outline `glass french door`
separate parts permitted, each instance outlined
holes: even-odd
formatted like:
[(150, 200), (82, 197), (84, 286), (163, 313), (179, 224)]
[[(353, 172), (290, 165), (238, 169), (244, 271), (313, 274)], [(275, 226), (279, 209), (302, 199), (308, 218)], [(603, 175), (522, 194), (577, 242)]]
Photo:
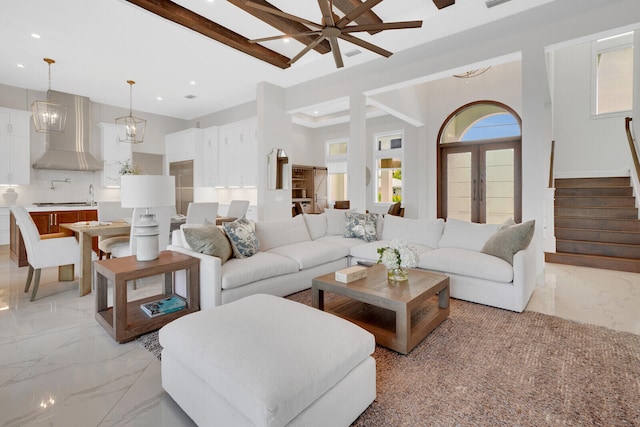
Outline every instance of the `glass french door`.
[(441, 146), (440, 161), (441, 172), (440, 181), (441, 185), (440, 204), (443, 217), (482, 223), (500, 223), (512, 217), (516, 222), (521, 222), (521, 174), (520, 139), (511, 141), (472, 143), (455, 143)]

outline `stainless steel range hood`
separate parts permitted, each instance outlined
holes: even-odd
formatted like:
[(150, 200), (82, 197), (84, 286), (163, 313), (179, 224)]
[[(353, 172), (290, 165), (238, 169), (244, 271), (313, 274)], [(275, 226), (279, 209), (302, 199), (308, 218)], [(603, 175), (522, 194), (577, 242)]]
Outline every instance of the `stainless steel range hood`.
[(61, 133), (47, 133), (46, 138), (46, 150), (43, 156), (32, 165), (34, 169), (64, 170), (71, 171), (97, 171), (103, 169), (103, 165), (90, 154), (89, 146), (91, 126), (90, 121), (90, 98), (49, 90), (49, 98), (54, 102), (67, 105), (68, 109), (65, 131)]

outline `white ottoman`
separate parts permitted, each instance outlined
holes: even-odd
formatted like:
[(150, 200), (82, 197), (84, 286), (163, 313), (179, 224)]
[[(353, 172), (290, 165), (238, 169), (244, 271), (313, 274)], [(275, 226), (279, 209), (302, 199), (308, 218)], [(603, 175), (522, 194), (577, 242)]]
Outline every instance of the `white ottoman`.
[(160, 329), (159, 340), (163, 347), (161, 367), (163, 388), (199, 426), (349, 426), (371, 403), (376, 397), (375, 361), (371, 356), (376, 346), (373, 335), (350, 322), (311, 307), (279, 297), (261, 294), (247, 297), (231, 303), (181, 317)]

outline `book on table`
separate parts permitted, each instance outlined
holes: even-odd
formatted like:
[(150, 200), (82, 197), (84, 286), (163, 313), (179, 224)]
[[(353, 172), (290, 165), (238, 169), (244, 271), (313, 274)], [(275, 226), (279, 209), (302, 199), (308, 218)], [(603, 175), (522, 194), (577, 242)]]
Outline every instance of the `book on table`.
[(141, 308), (148, 316), (153, 317), (178, 311), (184, 309), (186, 306), (186, 301), (182, 298), (176, 295), (172, 295), (172, 296), (158, 300), (145, 303), (140, 305)]

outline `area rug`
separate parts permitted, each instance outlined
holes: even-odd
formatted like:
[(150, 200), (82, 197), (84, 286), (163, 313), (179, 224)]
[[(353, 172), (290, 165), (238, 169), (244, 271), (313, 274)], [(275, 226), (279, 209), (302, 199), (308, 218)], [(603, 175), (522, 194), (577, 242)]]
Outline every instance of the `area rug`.
[[(452, 299), (450, 316), (406, 356), (377, 345), (374, 355), (377, 367), (377, 398), (352, 426), (640, 426), (640, 336), (570, 321), (534, 312), (517, 313)], [(145, 347), (159, 356), (157, 334), (155, 340), (147, 335), (138, 339)], [(310, 292), (304, 291), (287, 298), (310, 305)]]

